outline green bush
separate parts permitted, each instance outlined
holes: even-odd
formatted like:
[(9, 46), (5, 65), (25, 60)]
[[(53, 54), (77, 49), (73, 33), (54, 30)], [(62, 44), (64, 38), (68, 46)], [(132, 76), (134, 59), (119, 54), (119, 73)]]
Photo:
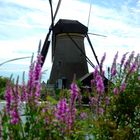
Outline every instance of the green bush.
[(0, 99), (3, 100), (4, 98), (5, 91), (6, 85), (8, 78), (2, 77), (0, 75)]
[[(79, 88), (75, 82), (71, 84), (71, 88), (68, 90), (56, 90), (56, 97), (51, 95), (50, 93), (46, 93), (46, 89), (42, 89), (40, 81), (41, 74), (41, 70), (40, 61), (41, 56), (38, 56), (36, 63), (32, 63), (30, 67), (28, 83), (19, 86), (17, 81), (15, 85), (9, 81), (7, 84), (6, 92), (5, 93), (6, 105), (5, 109), (0, 112), (0, 131), (0, 138), (7, 140), (8, 139), (13, 139), (17, 140), (21, 139), (50, 140), (59, 140), (63, 139), (68, 140), (74, 139), (75, 140), (83, 140), (87, 139), (102, 140), (140, 140), (140, 94), (140, 57), (138, 54), (135, 58), (133, 51), (127, 60), (122, 59), (120, 64), (117, 63), (118, 54), (116, 54), (112, 64), (111, 68), (108, 69), (108, 83), (106, 88), (104, 82), (105, 74), (103, 68), (104, 55), (102, 59), (100, 65), (96, 67), (93, 73), (93, 79), (91, 83), (91, 87), (92, 91), (88, 93), (80, 93)], [(89, 100), (89, 104), (83, 105), (81, 95), (85, 98)], [(24, 110), (21, 115), (22, 108)], [(46, 101), (43, 99), (46, 98)]]

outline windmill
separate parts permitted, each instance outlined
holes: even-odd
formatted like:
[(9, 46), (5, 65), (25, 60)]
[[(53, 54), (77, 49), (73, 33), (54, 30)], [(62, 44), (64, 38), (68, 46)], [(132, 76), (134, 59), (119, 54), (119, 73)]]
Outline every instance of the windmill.
[[(82, 77), (88, 73), (88, 67), (87, 63), (91, 65), (94, 69), (94, 65), (86, 55), (85, 51), (84, 40), (86, 37), (89, 44), (97, 62), (98, 65), (99, 63), (96, 54), (93, 48), (92, 44), (88, 35), (88, 27), (87, 27), (78, 21), (77, 20), (61, 19), (54, 25), (54, 22), (61, 3), (61, 0), (59, 0), (54, 14), (53, 12), (52, 1), (50, 0), (49, 1), (51, 12), (51, 16), (52, 22), (50, 26), (49, 31), (47, 35), (41, 51), (41, 55), (43, 56), (42, 65), (43, 66), (50, 44), (50, 42), (49, 38), (52, 33), (52, 60), (53, 63), (50, 75), (49, 84), (55, 85), (59, 88), (68, 88), (73, 79), (73, 78), (75, 74), (77, 79), (78, 79)], [(95, 34), (93, 35), (97, 35), (99, 34)]]

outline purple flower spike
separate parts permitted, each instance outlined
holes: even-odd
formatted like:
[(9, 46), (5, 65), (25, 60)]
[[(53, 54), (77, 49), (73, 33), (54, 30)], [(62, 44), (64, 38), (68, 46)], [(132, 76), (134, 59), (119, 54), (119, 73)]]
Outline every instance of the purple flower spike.
[(19, 115), (16, 108), (14, 108), (11, 112), (11, 124), (15, 124), (13, 125), (18, 124), (19, 120)]
[(95, 69), (93, 73), (93, 77), (97, 78), (95, 77), (99, 75), (98, 67), (95, 67)]
[(105, 52), (101, 60), (100, 65), (100, 70), (102, 71), (103, 64), (105, 60), (106, 56), (106, 54)]
[(30, 69), (29, 72), (29, 77), (28, 84), (29, 94), (28, 92), (29, 96), (33, 93), (32, 92), (34, 85), (34, 80), (35, 82), (34, 77), (34, 63), (31, 63)]
[(114, 58), (111, 69), (111, 75), (114, 76), (115, 76), (116, 72), (116, 65), (118, 56), (118, 52), (117, 52)]
[(10, 108), (12, 100), (12, 93), (11, 95), (12, 92), (9, 82), (8, 82), (5, 95), (6, 103), (6, 110), (9, 115), (10, 111)]
[(57, 106), (55, 115), (56, 117), (60, 122), (65, 124), (66, 126), (67, 127), (63, 129), (69, 129), (69, 131), (72, 127), (75, 119), (76, 112), (76, 108), (75, 107), (71, 108), (67, 105), (66, 100), (67, 99), (61, 99), (58, 104)]
[(92, 87), (95, 83), (95, 80), (93, 79), (90, 81)]
[(118, 51), (115, 55), (112, 66), (115, 65), (116, 65), (116, 63), (118, 56)]
[(28, 93), (29, 91), (28, 96), (28, 100), (36, 99), (33, 101), (36, 103), (38, 103), (40, 96), (41, 84), (40, 86), (41, 72), (41, 64), (42, 60), (41, 62), (42, 56), (39, 54), (38, 53), (37, 60), (35, 63), (31, 63), (29, 74), (28, 87)]
[(116, 67), (112, 67), (111, 72), (111, 76), (114, 77), (115, 76), (117, 72)]
[(66, 99), (61, 99), (63, 100), (60, 100), (57, 106), (56, 116), (58, 120), (63, 121), (61, 122), (65, 122), (66, 111), (68, 107), (67, 106)]
[(132, 51), (127, 61), (125, 62), (124, 67), (126, 69), (128, 69), (130, 66), (130, 64), (134, 57), (134, 53), (136, 52)]
[(76, 83), (72, 83), (71, 86), (71, 96), (70, 101), (71, 109), (73, 107), (78, 95), (78, 91), (79, 91), (78, 87)]
[(126, 83), (122, 83), (121, 88), (120, 86), (120, 91), (123, 92), (125, 91), (126, 87)]
[(41, 72), (41, 68), (42, 56), (39, 54), (37, 57), (37, 61), (35, 67), (34, 73), (35, 81), (36, 81), (40, 80)]
[(122, 67), (125, 61), (126, 57), (126, 56), (128, 53), (128, 52), (124, 54), (121, 60), (121, 65), (120, 66)]
[(104, 111), (104, 109), (100, 107), (99, 109), (98, 107), (98, 113), (99, 115), (103, 115)]
[(101, 94), (104, 92), (104, 84), (101, 76), (99, 74), (96, 78), (96, 85), (97, 91), (100, 95)]
[(114, 95), (118, 95), (119, 91), (117, 87), (115, 87), (113, 91), (114, 93)]
[(129, 73), (130, 72), (131, 73), (135, 72), (136, 68), (136, 64), (134, 62), (130, 67)]
[(25, 83), (23, 83), (22, 88), (22, 89), (21, 101), (26, 101), (27, 100), (27, 96)]
[(39, 81), (38, 84), (36, 86), (36, 90), (34, 94), (35, 102), (35, 103), (39, 104), (40, 97), (41, 89), (41, 85)]
[(108, 105), (110, 104), (110, 99), (107, 95), (105, 98), (105, 102), (107, 106)]
[(84, 120), (85, 119), (88, 117), (87, 113), (83, 112), (81, 112), (80, 115), (80, 119)]
[(78, 94), (78, 90), (79, 92), (78, 85), (77, 87), (76, 83), (72, 83), (71, 86), (71, 92), (70, 103), (71, 104), (67, 105), (66, 99), (61, 99), (58, 104), (56, 110), (56, 117), (60, 122), (65, 124), (66, 126), (66, 128), (64, 128), (70, 130), (72, 127), (73, 126), (76, 114), (76, 111), (75, 104)]

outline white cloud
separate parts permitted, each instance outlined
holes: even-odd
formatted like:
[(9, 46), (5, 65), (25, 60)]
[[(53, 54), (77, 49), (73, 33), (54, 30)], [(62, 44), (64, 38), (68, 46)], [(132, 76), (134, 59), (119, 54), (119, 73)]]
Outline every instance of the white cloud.
[(21, 1), (17, 0), (12, 1), (14, 0), (6, 0), (5, 3), (10, 4), (14, 4), (18, 6), (20, 6), (31, 9), (32, 11), (32, 9), (35, 10), (33, 9), (40, 10), (47, 10), (45, 9), (49, 8), (48, 2), (47, 1), (39, 0), (29, 0), (31, 1), (27, 0), (19, 0)]
[[(105, 38), (94, 36), (90, 36), (96, 53), (99, 59), (100, 60), (104, 52), (108, 53), (107, 54), (106, 65), (111, 63), (114, 56), (117, 51), (119, 50), (120, 56), (124, 53), (128, 51), (133, 51), (140, 52), (139, 46), (140, 42), (139, 38), (140, 38), (140, 15), (139, 11), (140, 5), (140, 1), (138, 1), (136, 7), (128, 8), (127, 2), (124, 6), (120, 7), (120, 11), (115, 9), (107, 8), (95, 5), (92, 5), (92, 9), (90, 18), (89, 31), (95, 33), (103, 34), (108, 36)], [(39, 39), (42, 39), (42, 45), (46, 36), (51, 21), (50, 16), (50, 9), (48, 1), (40, 0), (17, 0), (11, 1), (13, 0), (7, 0), (6, 3), (10, 2), (33, 10), (27, 12), (25, 8), (25, 15), (24, 13), (16, 19), (8, 20), (10, 22), (0, 21), (0, 26), (5, 24), (8, 26), (17, 26), (26, 30), (30, 30), (30, 29), (34, 28), (34, 34), (31, 36), (26, 35), (26, 37), (19, 40), (12, 40), (14, 41), (8, 40), (0, 40), (0, 45), (1, 49), (0, 54), (0, 62), (5, 60), (32, 54), (32, 52), (36, 52), (37, 50)], [(57, 16), (56, 21), (60, 18), (72, 19), (77, 20), (86, 25), (88, 21), (89, 7), (89, 3), (84, 3), (79, 0), (63, 0), (61, 4), (60, 9)], [(86, 41), (85, 44), (86, 49), (87, 55), (95, 64), (95, 59)], [(51, 67), (51, 55), (49, 51), (49, 55), (46, 60), (44, 68), (48, 68), (47, 69)], [(54, 10), (58, 1), (57, 0), (53, 0)], [(21, 63), (25, 63), (29, 60), (25, 60)], [(38, 29), (41, 29), (41, 32), (38, 32)], [(19, 63), (19, 61), (13, 63)], [(14, 31), (17, 32), (19, 31)], [(18, 33), (21, 34), (23, 33)]]
[(78, 20), (84, 24), (87, 25), (88, 20), (89, 4), (83, 3), (77, 0), (71, 0), (67, 1), (65, 0), (64, 2), (63, 0), (58, 14), (57, 19), (62, 18), (77, 20)]
[[(24, 52), (24, 51), (27, 52), (28, 55), (36, 51), (37, 51), (37, 46), (39, 41), (39, 39), (37, 43), (37, 38), (29, 38), (31, 39), (18, 40), (6, 41), (2, 40), (4, 41), (0, 41), (1, 46), (0, 57), (3, 58), (8, 59), (6, 58), (10, 59), (9, 58), (19, 57), (25, 55)], [(17, 53), (20, 51), (22, 53)], [(23, 50), (23, 54), (22, 52)]]

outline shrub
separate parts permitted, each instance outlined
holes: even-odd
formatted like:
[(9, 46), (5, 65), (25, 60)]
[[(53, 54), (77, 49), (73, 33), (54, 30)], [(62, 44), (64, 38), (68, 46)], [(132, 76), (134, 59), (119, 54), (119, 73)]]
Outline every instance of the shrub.
[(4, 77), (1, 77), (0, 75), (0, 99), (3, 100), (4, 100), (4, 96), (6, 87), (6, 85), (8, 78)]
[[(140, 74), (140, 57), (139, 53), (136, 57), (133, 51), (129, 56), (127, 60), (125, 60), (126, 58), (126, 54), (124, 54), (122, 58), (120, 63), (117, 63), (118, 53), (115, 55), (113, 63), (111, 68), (109, 68), (108, 73), (108, 78), (110, 83), (111, 81), (111, 84), (109, 83), (108, 91), (103, 93), (104, 94), (95, 93), (94, 102), (97, 105), (94, 105), (96, 109), (95, 112), (99, 111), (99, 108), (103, 108), (102, 115), (103, 116), (96, 117), (97, 121), (95, 124), (96, 128), (96, 138), (101, 140), (110, 139), (116, 140), (119, 139), (124, 140), (129, 139), (131, 140), (140, 139), (140, 130), (138, 133), (138, 127), (136, 127), (136, 131), (135, 132), (134, 124), (136, 124), (140, 121), (139, 116), (137, 119), (136, 116), (140, 103), (140, 78), (139, 80)], [(110, 98), (109, 99), (108, 103), (106, 105), (106, 97)], [(97, 83), (95, 84), (96, 88), (98, 87)], [(98, 74), (97, 72), (96, 70), (96, 74)]]
[(105, 60), (106, 55), (105, 54), (101, 60), (100, 65), (96, 67), (93, 73), (93, 79), (91, 83), (92, 92), (86, 93), (89, 95), (85, 98), (89, 98), (89, 106), (83, 107), (81, 104), (81, 95), (80, 90), (75, 82), (72, 83), (70, 90), (60, 91), (59, 96), (60, 94), (59, 100), (54, 99), (51, 95), (47, 96), (46, 101), (41, 101), (41, 92), (44, 92), (41, 88), (41, 58), (40, 53), (37, 57), (37, 61), (31, 63), (28, 82), (29, 83), (25, 84), (23, 79), (22, 87), (18, 85), (18, 78), (15, 85), (9, 80), (8, 80), (5, 93), (6, 107), (0, 113), (0, 137), (5, 140), (10, 139), (35, 139), (40, 140), (44, 139), (51, 140), (59, 140), (64, 139), (68, 140), (73, 139), (79, 139), (84, 140), (88, 138), (99, 140), (124, 140), (128, 139), (133, 140), (140, 139), (139, 123), (140, 121), (140, 74), (140, 58), (139, 53), (136, 57), (133, 51), (126, 60), (126, 54), (123, 56), (120, 63), (117, 63), (118, 53), (115, 56), (111, 68), (108, 68), (108, 83), (106, 88), (104, 84), (105, 74), (103, 68), (103, 64)]

